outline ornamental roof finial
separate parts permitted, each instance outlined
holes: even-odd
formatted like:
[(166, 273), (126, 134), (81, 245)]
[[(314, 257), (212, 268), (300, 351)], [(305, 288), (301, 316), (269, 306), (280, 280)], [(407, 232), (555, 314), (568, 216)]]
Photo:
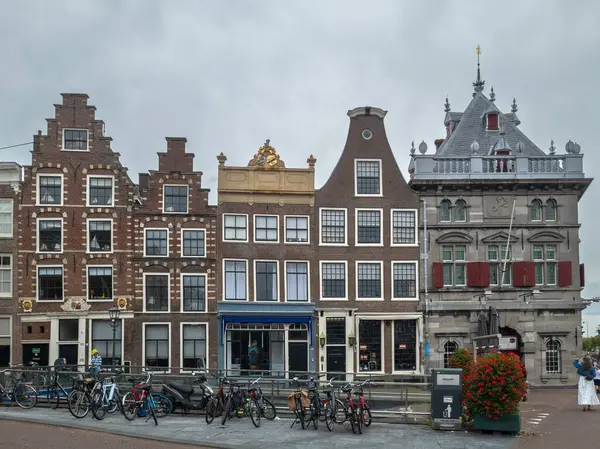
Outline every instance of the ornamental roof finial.
[(474, 90), (473, 97), (474, 95), (475, 97), (476, 93), (482, 92), (484, 88), (485, 82), (484, 80), (481, 80), (480, 69), (480, 59), (481, 49), (479, 44), (476, 48), (477, 56), (477, 78), (475, 82), (473, 84)]
[(490, 97), (490, 101), (495, 102), (496, 97), (495, 94), (493, 86), (491, 88)]
[(446, 96), (446, 100), (444, 105), (445, 107), (444, 111), (447, 113), (451, 110), (448, 98), (448, 96)]
[(511, 107), (511, 111), (512, 113), (516, 113), (518, 109), (516, 101), (517, 100), (513, 98), (513, 101)]

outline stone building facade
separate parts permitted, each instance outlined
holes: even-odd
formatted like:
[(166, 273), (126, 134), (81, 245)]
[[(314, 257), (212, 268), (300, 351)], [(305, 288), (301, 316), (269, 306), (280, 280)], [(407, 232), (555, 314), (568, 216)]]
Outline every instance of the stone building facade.
[(186, 138), (167, 137), (167, 151), (158, 153), (158, 169), (139, 175), (138, 201), (134, 207), (132, 232), (134, 241), (133, 263), (135, 276), (135, 318), (127, 335), (127, 347), (131, 349), (131, 364), (168, 372), (188, 372), (204, 367), (215, 368), (217, 363), (217, 341), (212, 337), (216, 332), (216, 285), (217, 275), (216, 254), (217, 224), (215, 207), (209, 205), (209, 189), (202, 188), (202, 172), (194, 171), (194, 154), (186, 152)]
[(565, 154), (557, 154), (553, 141), (547, 154), (522, 133), (514, 99), (510, 111), (505, 113), (498, 108), (493, 88), (487, 97), (478, 73), (472, 100), (463, 112), (453, 112), (446, 100), (445, 119), (446, 137), (435, 142), (435, 152), (427, 155), (427, 144), (421, 143), (417, 154), (413, 145), (410, 169), (410, 185), (426, 204), (426, 221), (419, 224), (427, 258), (421, 278), (423, 300), (422, 309), (428, 311), (430, 367), (443, 367), (457, 347), (473, 348), (472, 338), (482, 334), (482, 322), (490, 318), (498, 323), (501, 349), (519, 354), (526, 364), (531, 385), (574, 385), (578, 378), (570, 366), (581, 346), (581, 312), (585, 307), (581, 297), (584, 280), (583, 266), (579, 258), (579, 228), (578, 203), (591, 181), (583, 172), (583, 158), (578, 144), (568, 141)]
[(22, 167), (18, 164), (11, 162), (2, 162), (0, 166), (0, 367), (6, 367), (20, 360), (20, 330), (14, 317), (17, 301), (17, 230), (15, 226), (15, 220), (17, 213), (22, 181)]
[(219, 241), (218, 323), (219, 368), (227, 370), (227, 375), (253, 375), (256, 371), (278, 377), (305, 376), (305, 372), (314, 371), (316, 367), (314, 310), (315, 306), (315, 291), (309, 279), (314, 272), (314, 225), (315, 215), (314, 167), (316, 160), (312, 156), (307, 160), (308, 168), (288, 168), (267, 140), (246, 166), (226, 166), (226, 155), (219, 155), (218, 187)]
[(315, 252), (311, 280), (311, 290), (315, 299), (319, 325), (318, 329), (320, 350), (318, 367), (320, 371), (379, 375), (392, 374), (420, 374), (423, 369), (423, 314), (418, 311), (420, 258), (418, 233), (419, 197), (408, 186), (397, 164), (386, 136), (384, 121), (386, 111), (373, 107), (360, 107), (349, 111), (350, 125), (346, 143), (339, 160), (326, 182), (315, 194), (315, 215), (311, 236)]
[[(88, 104), (88, 96), (84, 94), (62, 94), (62, 104), (55, 105), (55, 117), (47, 120), (47, 134), (40, 131), (34, 137), (31, 165), (24, 167), (24, 181), (20, 194), (15, 226), (18, 231), (18, 309), (15, 317), (17, 336), (21, 343), (16, 361), (50, 364), (58, 357), (65, 357), (69, 364), (87, 364), (91, 347), (100, 349), (105, 364), (119, 363), (127, 356), (123, 346), (124, 322), (132, 318), (132, 261), (131, 210), (134, 194), (134, 186), (119, 159), (119, 154), (111, 150), (111, 138), (104, 135), (104, 122), (95, 117), (96, 108)], [(112, 353), (112, 337), (108, 309), (116, 306), (121, 309), (121, 322), (118, 330), (115, 354)]]

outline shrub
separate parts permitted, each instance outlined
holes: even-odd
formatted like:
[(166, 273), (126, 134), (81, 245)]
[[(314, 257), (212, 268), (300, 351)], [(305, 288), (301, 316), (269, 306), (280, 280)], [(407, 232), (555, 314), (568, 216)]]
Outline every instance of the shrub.
[(471, 415), (482, 414), (491, 419), (497, 419), (506, 414), (518, 413), (519, 405), (526, 393), (525, 377), (520, 360), (516, 355), (508, 353), (497, 353), (484, 356), (474, 364), (468, 384), (464, 404)]

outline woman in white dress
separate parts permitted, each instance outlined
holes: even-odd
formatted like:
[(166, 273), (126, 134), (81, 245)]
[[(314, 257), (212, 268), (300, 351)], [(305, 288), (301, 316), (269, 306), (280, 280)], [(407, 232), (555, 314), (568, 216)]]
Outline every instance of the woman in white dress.
[(582, 407), (582, 411), (595, 411), (590, 407), (593, 406), (600, 405), (600, 401), (597, 396), (593, 379), (594, 380), (596, 373), (591, 357), (585, 354), (581, 359), (575, 360), (573, 364), (577, 370), (577, 374), (579, 375), (578, 394), (578, 404)]

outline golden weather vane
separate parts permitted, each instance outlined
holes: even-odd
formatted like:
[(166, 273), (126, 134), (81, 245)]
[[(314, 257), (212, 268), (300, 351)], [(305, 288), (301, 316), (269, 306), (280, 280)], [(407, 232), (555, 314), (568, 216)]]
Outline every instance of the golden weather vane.
[(476, 51), (479, 56), (481, 53), (481, 49), (479, 43), (476, 48)]

